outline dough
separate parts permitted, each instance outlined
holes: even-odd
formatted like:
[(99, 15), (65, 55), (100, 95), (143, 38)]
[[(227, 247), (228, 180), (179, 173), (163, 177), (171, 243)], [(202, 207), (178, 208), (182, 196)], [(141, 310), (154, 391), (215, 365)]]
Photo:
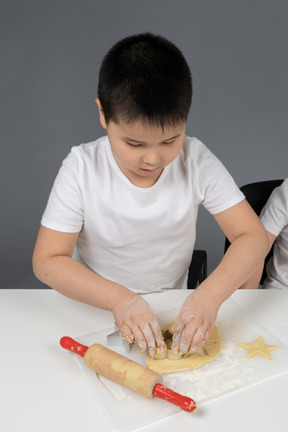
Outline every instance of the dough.
[(208, 339), (202, 346), (199, 350), (192, 354), (188, 355), (187, 354), (182, 358), (178, 360), (170, 360), (167, 358), (158, 360), (147, 355), (146, 360), (147, 366), (154, 371), (161, 374), (187, 370), (196, 369), (211, 361), (215, 360), (218, 356), (220, 352), (222, 344), (222, 339), (218, 327), (215, 325)]
[(238, 344), (238, 347), (249, 350), (248, 351), (248, 358), (250, 358), (256, 355), (261, 355), (265, 357), (270, 360), (272, 360), (272, 358), (269, 352), (270, 351), (279, 348), (281, 348), (277, 345), (268, 345), (264, 344), (262, 335), (260, 335), (254, 342), (250, 343), (244, 343)]

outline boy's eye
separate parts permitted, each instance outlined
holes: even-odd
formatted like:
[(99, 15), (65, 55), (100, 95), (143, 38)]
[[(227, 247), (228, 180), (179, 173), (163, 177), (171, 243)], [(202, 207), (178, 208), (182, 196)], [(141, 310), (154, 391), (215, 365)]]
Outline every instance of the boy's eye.
[(137, 147), (141, 146), (141, 143), (133, 143), (126, 141), (126, 145), (127, 143), (128, 145), (133, 147)]
[[(136, 142), (133, 142), (125, 141), (127, 145), (134, 147), (140, 147), (143, 145), (139, 142), (140, 143)], [(175, 140), (174, 139), (170, 141), (163, 141), (162, 144), (166, 145), (173, 144)]]

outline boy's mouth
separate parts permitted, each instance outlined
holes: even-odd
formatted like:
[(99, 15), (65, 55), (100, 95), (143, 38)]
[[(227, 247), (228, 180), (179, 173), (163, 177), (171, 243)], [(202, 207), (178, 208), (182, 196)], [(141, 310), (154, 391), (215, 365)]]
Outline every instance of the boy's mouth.
[(148, 169), (141, 168), (141, 171), (147, 175), (152, 175), (156, 173), (160, 168)]

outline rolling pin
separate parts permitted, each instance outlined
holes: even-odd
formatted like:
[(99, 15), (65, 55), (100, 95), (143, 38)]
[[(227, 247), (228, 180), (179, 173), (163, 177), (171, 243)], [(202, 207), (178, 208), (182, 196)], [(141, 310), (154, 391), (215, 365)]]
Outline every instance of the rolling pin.
[(64, 348), (78, 354), (83, 357), (86, 366), (94, 372), (114, 381), (149, 399), (158, 397), (174, 404), (183, 410), (189, 412), (195, 411), (197, 407), (195, 401), (188, 397), (181, 395), (166, 387), (162, 383), (162, 376), (146, 367), (127, 358), (99, 344), (94, 344), (89, 347), (87, 347), (66, 336), (61, 338), (60, 345)]

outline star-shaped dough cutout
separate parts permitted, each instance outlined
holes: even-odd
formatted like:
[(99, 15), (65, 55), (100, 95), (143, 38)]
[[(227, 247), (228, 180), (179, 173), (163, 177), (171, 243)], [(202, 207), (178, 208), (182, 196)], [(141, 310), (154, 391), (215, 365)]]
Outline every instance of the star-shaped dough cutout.
[(268, 345), (264, 344), (262, 335), (260, 335), (254, 342), (250, 343), (244, 343), (238, 344), (238, 347), (249, 350), (248, 351), (248, 358), (250, 358), (256, 355), (261, 355), (265, 357), (270, 360), (272, 360), (272, 358), (269, 352), (270, 351), (279, 348), (281, 348), (277, 345)]

